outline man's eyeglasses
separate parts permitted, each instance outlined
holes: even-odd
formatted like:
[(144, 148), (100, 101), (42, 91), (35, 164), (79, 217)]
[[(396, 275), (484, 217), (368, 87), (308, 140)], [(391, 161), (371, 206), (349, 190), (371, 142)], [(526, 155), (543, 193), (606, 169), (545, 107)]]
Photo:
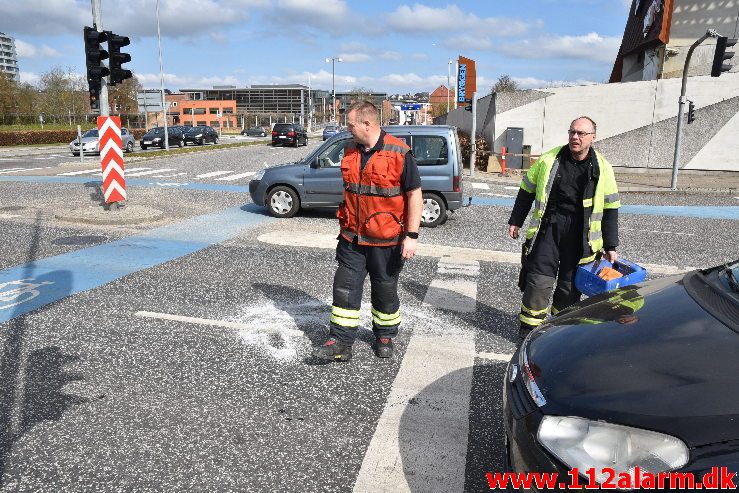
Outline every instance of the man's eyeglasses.
[(595, 134), (595, 132), (592, 132), (578, 131), (570, 129), (569, 131), (568, 129), (568, 135), (571, 136), (577, 135), (578, 137), (582, 137)]

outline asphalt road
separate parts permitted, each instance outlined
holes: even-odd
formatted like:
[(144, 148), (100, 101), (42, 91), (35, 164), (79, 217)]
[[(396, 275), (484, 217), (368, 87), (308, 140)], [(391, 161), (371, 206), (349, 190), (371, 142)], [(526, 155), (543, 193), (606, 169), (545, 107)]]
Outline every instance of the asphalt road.
[[(323, 365), (310, 358), (311, 347), (325, 340), (335, 262), (330, 240), (338, 233), (332, 210), (309, 211), (289, 220), (275, 220), (251, 202), (245, 188), (252, 174), (266, 165), (294, 161), (319, 144), (314, 139), (307, 148), (247, 147), (127, 163), (127, 173), (144, 172), (128, 184), (128, 206), (142, 206), (163, 213), (158, 221), (124, 225), (97, 225), (59, 220), (59, 214), (74, 208), (101, 207), (95, 166), (59, 165), (0, 175), (0, 310), (3, 343), (0, 355), (0, 491), (486, 491), (484, 472), (502, 469), (501, 388), (506, 356), (515, 351), (519, 299), (515, 258), (521, 244), (504, 236), (514, 191), (505, 185), (466, 180), (475, 205), (455, 213), (443, 227), (422, 230), (420, 242), (433, 247), (406, 264), (400, 282), (403, 322), (395, 356), (386, 362), (372, 356), (368, 289), (363, 300), (362, 331), (351, 363)], [(736, 259), (737, 199), (722, 194), (624, 194), (623, 201), (633, 212), (621, 214), (621, 254), (640, 263), (654, 265), (652, 279), (688, 268), (705, 267)], [(47, 296), (49, 301), (30, 311), (25, 308)]]

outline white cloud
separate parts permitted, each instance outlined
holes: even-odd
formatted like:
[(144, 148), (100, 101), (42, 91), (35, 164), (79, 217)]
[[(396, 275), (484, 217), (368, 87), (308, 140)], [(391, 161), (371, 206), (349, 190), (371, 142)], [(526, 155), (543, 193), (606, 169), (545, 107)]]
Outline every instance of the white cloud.
[(413, 60), (422, 61), (428, 60), (430, 58), (429, 55), (428, 55), (424, 53), (415, 53), (411, 55), (411, 57)]
[(386, 60), (396, 61), (401, 60), (403, 59), (403, 55), (401, 53), (393, 51), (385, 51), (379, 55), (379, 58)]
[(372, 59), (369, 54), (363, 53), (343, 53), (339, 55), (339, 56), (343, 62), (350, 63), (357, 63), (366, 62)]
[(604, 37), (594, 32), (579, 36), (550, 36), (524, 40), (520, 42), (504, 44), (498, 49), (503, 53), (520, 58), (535, 59), (544, 59), (557, 58), (591, 60), (607, 63), (613, 63), (618, 51), (622, 39), (615, 37)]
[[(215, 85), (233, 85), (239, 87), (244, 87), (244, 82), (236, 77), (230, 75), (222, 77), (181, 75), (164, 73), (164, 85), (167, 89), (196, 88), (210, 88)], [(138, 73), (134, 73), (141, 84), (146, 88), (160, 88), (160, 75), (153, 73), (144, 74)]]
[(16, 39), (15, 41), (18, 58), (51, 58), (60, 57), (63, 55), (56, 50), (44, 44), (39, 48), (32, 44), (24, 41), (20, 39)]
[(272, 8), (267, 15), (268, 20), (277, 25), (288, 27), (293, 33), (301, 27), (336, 34), (342, 34), (346, 31), (347, 25), (351, 25), (352, 13), (345, 0), (278, 0), (272, 3)]
[(472, 13), (463, 12), (457, 5), (449, 5), (444, 8), (436, 8), (417, 3), (412, 6), (402, 5), (389, 15), (387, 21), (392, 30), (403, 32), (435, 32), (444, 33), (455, 32), (471, 34), (473, 33), (498, 36), (515, 36), (524, 34), (533, 25), (539, 25), (541, 21), (526, 22), (516, 19), (501, 17), (490, 17), (482, 18)]
[(40, 80), (40, 75), (32, 72), (25, 72), (21, 71), (19, 75), (20, 75), (20, 81), (23, 83), (28, 83), (32, 85), (36, 85)]
[(444, 41), (444, 46), (452, 50), (488, 50), (492, 48), (493, 44), (489, 38), (485, 37), (463, 35), (450, 38)]

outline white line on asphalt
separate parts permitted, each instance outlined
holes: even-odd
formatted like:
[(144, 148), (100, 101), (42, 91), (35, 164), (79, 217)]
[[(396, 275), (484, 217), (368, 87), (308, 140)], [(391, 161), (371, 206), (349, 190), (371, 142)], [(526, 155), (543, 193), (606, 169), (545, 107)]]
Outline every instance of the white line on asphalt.
[[(417, 255), (428, 257), (436, 257), (449, 256), (459, 260), (472, 260), (513, 264), (520, 264), (521, 257), (520, 253), (459, 247), (431, 244), (419, 243)], [(291, 231), (289, 232), (271, 232), (260, 235), (257, 240), (266, 243), (287, 246), (331, 249), (335, 249), (337, 241), (335, 235), (300, 231)], [(673, 275), (688, 272), (695, 269), (695, 267), (684, 266), (680, 267), (660, 264), (640, 264), (649, 272), (657, 274)], [(520, 244), (516, 244), (518, 248), (520, 251)]]
[(509, 190), (517, 190), (521, 187), (513, 186), (505, 186), (504, 189)]
[(473, 182), (469, 184), (475, 189), (480, 189), (489, 190), (489, 185), (485, 183), (479, 183)]
[(149, 175), (176, 170), (175, 168), (170, 168), (172, 169), (161, 169), (145, 171), (137, 171), (133, 173), (130, 173), (126, 171), (125, 176), (126, 178), (133, 177)]
[(59, 156), (47, 156), (45, 157), (38, 157), (32, 158), (35, 160), (48, 160), (55, 159)]
[[(414, 330), (364, 459), (355, 484), (354, 492), (383, 492), (402, 493), (414, 491), (407, 478), (413, 478), (411, 484), (421, 483), (428, 486), (424, 491), (456, 492), (464, 489), (469, 423), (469, 407), (475, 352), (475, 341), (472, 331), (446, 327), (441, 331), (432, 320), (420, 320)], [(480, 270), (478, 262), (453, 262), (445, 258), (439, 264), (439, 272), (432, 285), (438, 280), (449, 281), (446, 272), (466, 273), (475, 279)], [(461, 308), (466, 311), (467, 306), (450, 303), (445, 309)], [(435, 296), (427, 294), (424, 304)]]
[(225, 171), (217, 171), (199, 175), (198, 175), (194, 178), (206, 178), (216, 176), (233, 173), (233, 171), (229, 170)]
[(498, 197), (510, 198), (514, 198), (514, 196), (512, 195), (500, 194), (483, 192), (479, 195), (495, 196)]
[(181, 173), (172, 174), (158, 175), (152, 175), (149, 177), (154, 178), (161, 178), (170, 177), (183, 176), (188, 174), (185, 172)]
[(480, 270), (479, 261), (452, 261), (450, 257), (442, 257), (438, 265), (437, 274), (428, 287), (423, 303), (425, 305), (442, 309), (470, 313), (475, 312), (476, 308), (477, 286), (477, 279)]
[(649, 230), (630, 228), (618, 228), (622, 231), (635, 231), (652, 233), (665, 234), (685, 235), (690, 236), (695, 236), (698, 234), (682, 232), (666, 231), (653, 230)]
[(513, 355), (514, 354), (503, 353), (483, 352), (479, 352), (476, 356), (482, 359), (487, 359), (506, 362), (510, 361)]
[(233, 181), (242, 178), (252, 176), (256, 173), (254, 172), (245, 172), (247, 173), (243, 173), (230, 176), (221, 178), (216, 178), (216, 180), (227, 181)]
[(138, 311), (134, 315), (141, 317), (181, 322), (193, 324), (213, 326), (237, 330), (248, 330), (254, 332), (277, 333), (298, 337), (303, 337), (304, 333), (298, 330), (281, 327), (268, 327), (270, 326), (256, 327), (241, 323), (218, 320), (190, 317), (171, 314), (143, 311)]
[(11, 171), (7, 170), (0, 171), (0, 174), (21, 173), (19, 172), (36, 170), (47, 169), (43, 167), (38, 167), (36, 168), (24, 168), (16, 169)]
[(103, 171), (99, 168), (95, 168), (95, 169), (76, 171), (57, 174), (57, 176), (72, 176), (85, 174), (89, 174)]
[(17, 217), (21, 217), (20, 215), (1, 213), (0, 214), (0, 218), (5, 219), (9, 219)]
[(3, 170), (2, 169), (2, 173), (16, 172), (24, 169), (26, 168), (11, 168)]

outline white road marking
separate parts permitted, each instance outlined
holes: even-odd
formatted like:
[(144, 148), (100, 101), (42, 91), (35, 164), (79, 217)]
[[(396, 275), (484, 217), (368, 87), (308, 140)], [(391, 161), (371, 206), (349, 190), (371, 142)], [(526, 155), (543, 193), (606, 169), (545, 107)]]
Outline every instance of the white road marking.
[(38, 157), (32, 158), (35, 160), (50, 160), (58, 158), (60, 156), (47, 156), (45, 157)]
[(188, 174), (185, 172), (181, 173), (172, 174), (158, 175), (152, 175), (149, 177), (154, 178), (161, 178), (170, 177), (183, 176)]
[(499, 361), (507, 362), (511, 360), (513, 354), (503, 353), (481, 352), (476, 355), (478, 358)]
[(495, 196), (498, 197), (511, 198), (515, 198), (515, 196), (503, 194), (489, 193), (484, 192), (479, 195)]
[[(428, 257), (438, 257), (449, 256), (457, 260), (470, 260), (516, 264), (520, 264), (520, 253), (449, 246), (445, 245), (427, 244), (421, 242), (418, 246), (417, 255)], [(329, 249), (335, 249), (337, 241), (335, 234), (327, 234), (299, 231), (292, 231), (288, 232), (271, 232), (260, 235), (257, 239), (266, 243), (288, 246)], [(660, 264), (640, 264), (650, 273), (670, 275), (688, 272), (695, 269), (695, 267), (685, 266), (680, 267)], [(517, 248), (520, 250), (520, 244)]]
[(72, 176), (86, 174), (90, 174), (95, 173), (102, 172), (102, 168), (95, 168), (95, 169), (76, 171), (57, 174), (57, 176)]
[(477, 285), (477, 279), (480, 269), (479, 262), (474, 260), (460, 261), (453, 261), (451, 257), (442, 257), (438, 265), (437, 274), (428, 287), (423, 303), (425, 305), (447, 310), (471, 313), (476, 310)]
[(21, 217), (21, 215), (11, 214), (4, 213), (0, 213), (0, 219), (9, 219), (19, 217)]
[(515, 186), (505, 186), (504, 189), (509, 190), (517, 190), (521, 187)]
[(134, 315), (141, 317), (181, 322), (200, 325), (204, 325), (220, 327), (239, 331), (244, 330), (248, 330), (256, 332), (277, 333), (298, 337), (303, 337), (304, 333), (299, 330), (291, 329), (280, 326), (262, 326), (258, 327), (238, 322), (190, 317), (172, 314), (143, 311), (138, 311)]
[[(414, 329), (406, 351), (355, 483), (354, 492), (372, 492), (403, 493), (412, 491), (408, 476), (433, 487), (433, 491), (450, 492), (462, 491), (464, 487), (469, 423), (469, 407), (475, 352), (474, 334), (468, 330), (450, 327), (439, 330), (433, 317), (419, 323)], [(474, 278), (476, 296), (476, 277), (479, 273), (479, 264), (475, 262), (454, 262), (445, 258), (440, 261), (437, 276), (432, 282), (432, 286), (439, 280), (448, 282), (450, 273), (461, 274)], [(468, 302), (443, 304), (442, 308), (468, 310)], [(436, 295), (427, 293), (424, 304)], [(403, 440), (401, 452), (401, 435)]]
[(154, 184), (158, 186), (165, 187), (174, 187), (185, 186), (189, 184), (189, 183), (169, 182), (155, 182), (157, 183), (150, 182), (150, 184)]
[(194, 178), (206, 178), (216, 176), (233, 173), (233, 171), (229, 170), (225, 171), (217, 171), (199, 175), (198, 175)]
[(233, 181), (242, 178), (252, 176), (256, 173), (254, 172), (245, 172), (247, 173), (243, 173), (221, 178), (216, 178), (216, 180), (227, 181)]
[(648, 230), (639, 229), (631, 228), (618, 228), (622, 231), (634, 231), (654, 233), (661, 234), (673, 234), (678, 235), (695, 236), (698, 235), (694, 233), (680, 232), (670, 231)]
[(11, 168), (0, 171), (3, 173), (7, 173), (20, 171), (26, 169), (24, 168)]
[(20, 172), (36, 170), (47, 169), (42, 167), (38, 167), (36, 168), (22, 168), (11, 170), (6, 170), (0, 171), (0, 174), (21, 173)]
[(473, 182), (469, 184), (475, 189), (480, 189), (489, 190), (489, 185), (485, 183), (479, 183)]
[(133, 173), (126, 172), (125, 175), (126, 178), (133, 177), (149, 175), (170, 171), (176, 171), (175, 167), (170, 169), (161, 169), (145, 171), (137, 171)]

